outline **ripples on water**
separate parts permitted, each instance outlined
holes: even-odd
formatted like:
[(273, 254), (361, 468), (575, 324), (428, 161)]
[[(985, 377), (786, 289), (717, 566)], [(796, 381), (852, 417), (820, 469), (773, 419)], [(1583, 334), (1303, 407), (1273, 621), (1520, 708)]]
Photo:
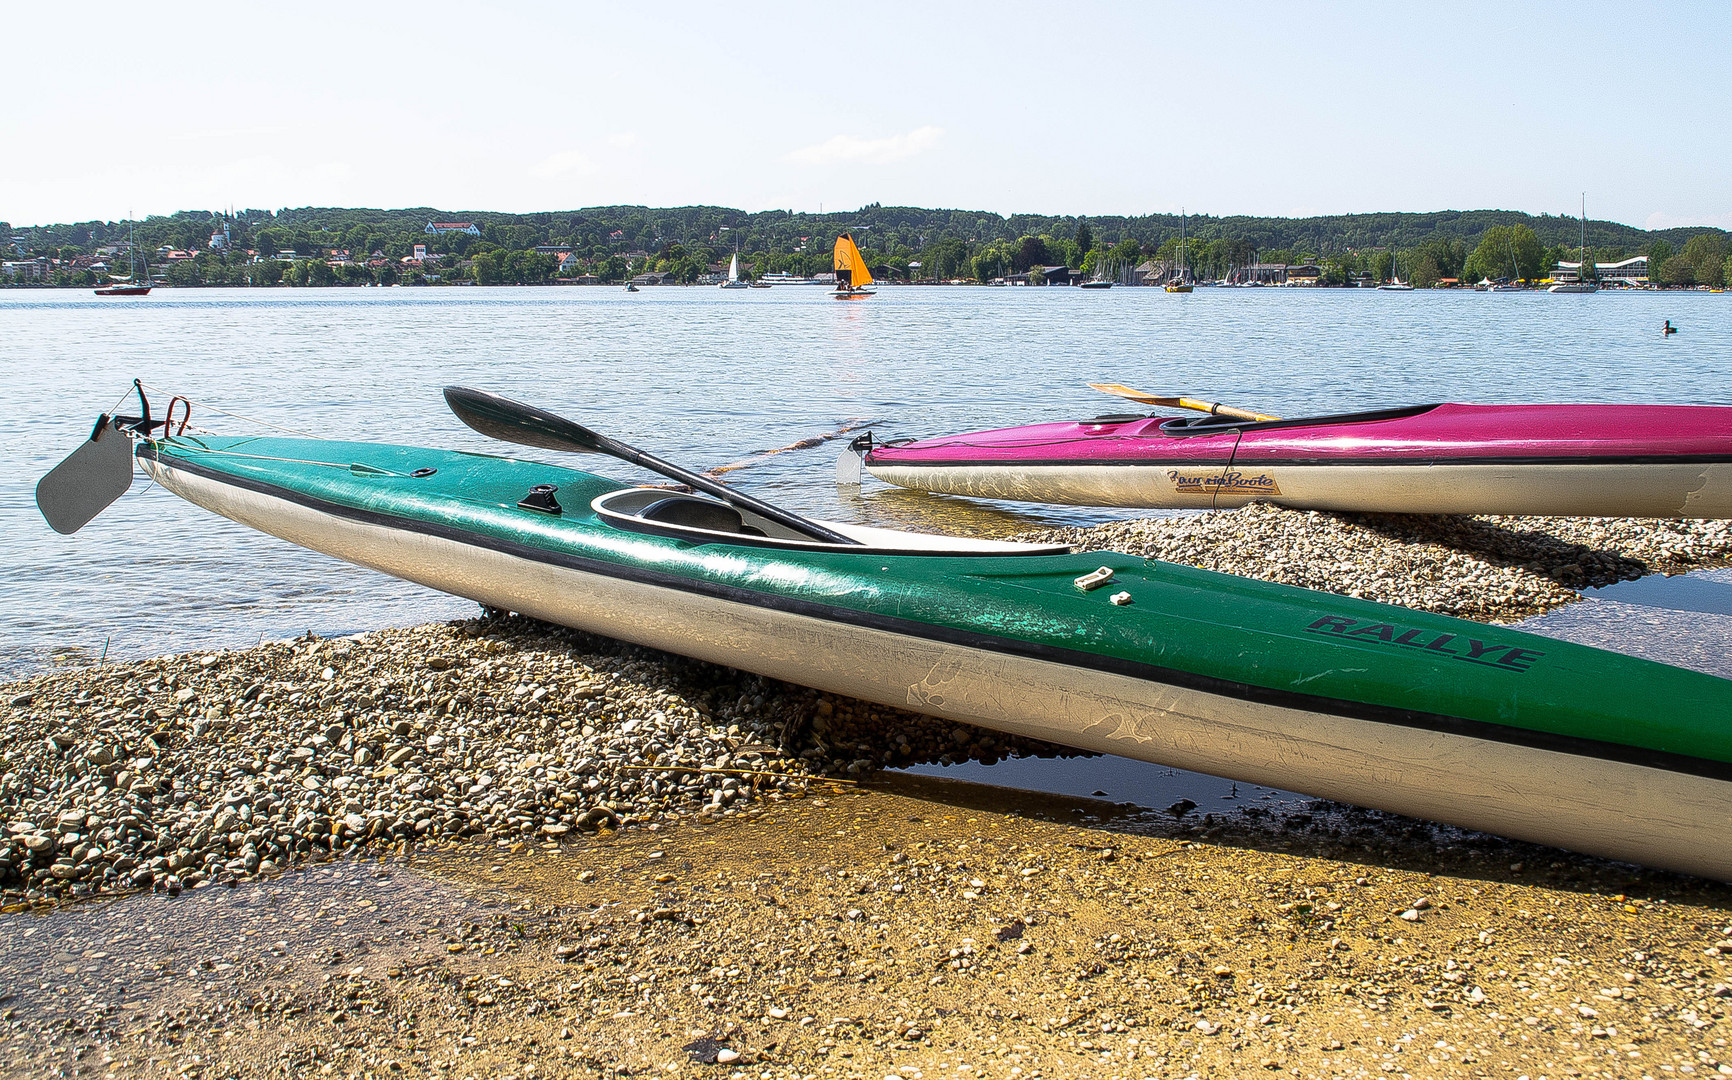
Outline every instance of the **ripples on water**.
[[(542, 405), (690, 467), (704, 469), (866, 419), (880, 438), (932, 435), (1120, 410), (1083, 383), (1102, 380), (1214, 398), (1292, 416), (1433, 400), (1732, 402), (1732, 297), (1693, 293), (1566, 295), (1204, 289), (1185, 297), (1152, 290), (887, 288), (869, 302), (835, 303), (816, 287), (769, 290), (544, 288), (337, 290), (158, 290), (143, 300), (98, 299), (85, 290), (0, 291), (0, 344), (9, 399), (0, 414), (0, 676), (37, 670), (59, 651), (127, 657), (315, 632), (329, 634), (464, 615), (471, 605), (279, 542), (195, 509), (143, 483), (75, 538), (52, 534), (33, 507), (34, 482), (80, 442), (97, 413), (111, 408), (133, 377), (264, 420), (323, 436), (499, 451), (448, 414), (438, 390), (450, 382), (489, 388)], [(742, 488), (816, 516), (904, 527), (1002, 533), (1125, 516), (1113, 511), (977, 503), (868, 484), (856, 494), (833, 485), (834, 441), (729, 474)], [(644, 475), (609, 459), (585, 459), (582, 466), (627, 481)], [(194, 423), (230, 431), (246, 428), (200, 411)], [(1667, 318), (1684, 331), (1668, 341), (1658, 331)]]

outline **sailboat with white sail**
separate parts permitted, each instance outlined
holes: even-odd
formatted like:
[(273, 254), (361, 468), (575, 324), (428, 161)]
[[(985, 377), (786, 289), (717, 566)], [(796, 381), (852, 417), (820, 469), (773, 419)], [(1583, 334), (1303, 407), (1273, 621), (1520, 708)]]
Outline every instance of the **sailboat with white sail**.
[(838, 299), (853, 299), (873, 296), (876, 290), (870, 287), (874, 279), (850, 233), (843, 233), (837, 239), (833, 255), (836, 288), (830, 295)]
[(728, 289), (742, 289), (750, 287), (750, 282), (741, 279), (739, 271), (739, 262), (737, 249), (732, 257), (726, 279), (718, 285), (719, 288)]

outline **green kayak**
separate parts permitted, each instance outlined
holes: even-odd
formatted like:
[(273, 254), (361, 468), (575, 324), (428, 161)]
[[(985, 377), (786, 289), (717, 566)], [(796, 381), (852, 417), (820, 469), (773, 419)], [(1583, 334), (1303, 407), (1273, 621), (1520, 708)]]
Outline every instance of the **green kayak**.
[(579, 470), (526, 460), (406, 446), (290, 439), (191, 437), (138, 437), (136, 455), (155, 481), (193, 503), (300, 546), (503, 609), (845, 695), (1014, 733), (1675, 870), (1732, 880), (1732, 846), (1724, 842), (1732, 803), (1732, 681), (1488, 625), (1117, 554), (939, 537), (827, 523), (822, 541), (769, 517), (701, 495), (620, 484)]

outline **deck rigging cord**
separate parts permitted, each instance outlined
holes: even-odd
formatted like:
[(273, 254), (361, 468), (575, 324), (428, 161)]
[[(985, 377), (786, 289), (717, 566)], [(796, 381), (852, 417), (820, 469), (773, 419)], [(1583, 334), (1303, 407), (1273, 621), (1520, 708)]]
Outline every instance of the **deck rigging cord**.
[(713, 477), (753, 465), (765, 459), (790, 451), (815, 447), (849, 433), (871, 425), (872, 421), (852, 417), (834, 431), (800, 440), (777, 448), (753, 454), (743, 459), (706, 470), (705, 475)]
[[(305, 438), (318, 439), (322, 436), (251, 417), (202, 401), (197, 401), (185, 395), (174, 395), (175, 398), (185, 403), (190, 407), (195, 405), (199, 408), (279, 431)], [(139, 381), (136, 385), (160, 395), (169, 391)], [(196, 433), (211, 434), (216, 433), (203, 429), (193, 429)], [(183, 431), (187, 429), (183, 423)], [(123, 402), (126, 395), (122, 395)]]

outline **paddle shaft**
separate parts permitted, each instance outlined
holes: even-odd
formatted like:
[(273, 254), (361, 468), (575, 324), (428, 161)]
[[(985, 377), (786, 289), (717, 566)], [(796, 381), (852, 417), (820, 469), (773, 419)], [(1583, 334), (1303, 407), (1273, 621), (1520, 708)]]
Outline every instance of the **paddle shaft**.
[(1215, 402), (1208, 402), (1181, 396), (1165, 397), (1148, 394), (1120, 384), (1099, 384), (1089, 383), (1090, 387), (1103, 392), (1145, 404), (1167, 407), (1183, 408), (1253, 422), (1277, 421), (1278, 417), (1253, 412)]
[(553, 413), (485, 391), (453, 386), (444, 389), (444, 395), (454, 414), (468, 426), (489, 437), (552, 450), (601, 453), (659, 473), (816, 540), (835, 544), (857, 546), (862, 542), (795, 514), (734, 490), (710, 478), (685, 469)]

